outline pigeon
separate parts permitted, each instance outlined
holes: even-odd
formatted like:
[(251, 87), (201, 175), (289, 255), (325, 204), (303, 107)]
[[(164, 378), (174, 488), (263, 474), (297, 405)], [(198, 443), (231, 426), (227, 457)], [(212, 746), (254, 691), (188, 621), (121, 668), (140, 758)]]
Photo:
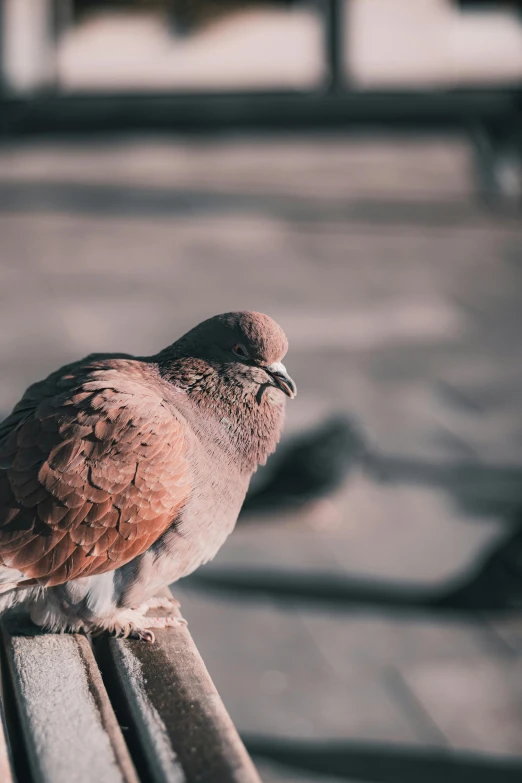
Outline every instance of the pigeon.
[(94, 354), (62, 368), (30, 387), (0, 427), (0, 612), (24, 603), (34, 623), (52, 632), (110, 633), (153, 642), (153, 629), (180, 623), (178, 612), (159, 618), (145, 615), (150, 608), (173, 608), (158, 592), (213, 558), (235, 526), (251, 477), (277, 445), (284, 420), (286, 398), (294, 398), (297, 388), (281, 362), (289, 346), (282, 328), (266, 315), (253, 312), (232, 312), (209, 318), (153, 357), (135, 357), (124, 354)]
[(270, 460), (264, 471), (272, 470), (265, 482), (248, 492), (242, 511), (242, 516), (252, 513), (267, 513), (277, 511), (299, 510), (310, 503), (328, 497), (343, 485), (354, 466), (363, 463), (367, 448), (364, 434), (356, 423), (347, 415), (340, 413), (328, 418), (312, 429), (296, 436)]

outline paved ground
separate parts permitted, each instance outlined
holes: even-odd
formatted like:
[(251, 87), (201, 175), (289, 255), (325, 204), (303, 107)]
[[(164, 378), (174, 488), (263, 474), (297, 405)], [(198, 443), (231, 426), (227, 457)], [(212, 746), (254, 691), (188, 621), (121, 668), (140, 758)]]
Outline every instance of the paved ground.
[[(516, 218), (482, 211), (472, 199), (466, 146), (448, 141), (279, 141), (100, 143), (92, 147), (55, 145), (0, 150), (0, 408), (6, 413), (27, 384), (58, 365), (95, 349), (153, 353), (196, 321), (215, 312), (241, 308), (265, 310), (279, 319), (290, 337), (289, 367), (300, 391), (289, 409), (288, 430), (298, 431), (337, 409), (357, 415), (377, 450), (404, 467), (387, 485), (358, 472), (326, 507), (241, 525), (207, 573), (213, 577), (256, 568), (293, 577), (297, 586), (320, 574), (385, 583), (384, 592), (408, 585), (417, 596), (461, 574), (511, 530), (519, 500), (516, 470), (522, 461), (520, 308), (522, 303), (522, 231)], [(283, 604), (276, 589), (270, 594), (231, 595), (188, 583), (176, 588), (193, 633), (234, 720), (254, 750), (280, 760), (291, 751), (300, 771), (261, 761), (266, 781), (330, 780), (334, 754), (327, 741), (341, 743), (344, 777), (376, 781), (427, 781), (431, 755), (440, 751), (447, 780), (502, 780), (501, 760), (522, 756), (522, 625), (517, 617), (472, 611), (459, 618), (435, 613), (426, 605), (405, 612), (376, 600), (373, 606), (315, 603), (298, 595)], [(473, 770), (471, 753), (483, 755), (482, 779)], [(466, 486), (452, 465), (467, 465)], [(392, 778), (391, 751), (400, 770)]]

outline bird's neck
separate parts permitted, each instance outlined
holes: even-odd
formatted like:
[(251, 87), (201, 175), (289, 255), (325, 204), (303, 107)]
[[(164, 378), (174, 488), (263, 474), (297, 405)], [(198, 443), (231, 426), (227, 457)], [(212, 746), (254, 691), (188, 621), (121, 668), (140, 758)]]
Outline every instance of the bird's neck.
[(255, 471), (259, 464), (264, 464), (278, 443), (283, 425), (286, 399), (281, 391), (269, 386), (261, 390), (258, 384), (246, 385), (228, 377), (221, 368), (200, 360), (186, 361), (172, 360), (167, 367), (160, 368), (163, 377), (182, 393), (177, 403), (195, 430), (206, 438), (210, 435), (220, 448), (238, 458), (241, 471), (250, 474)]

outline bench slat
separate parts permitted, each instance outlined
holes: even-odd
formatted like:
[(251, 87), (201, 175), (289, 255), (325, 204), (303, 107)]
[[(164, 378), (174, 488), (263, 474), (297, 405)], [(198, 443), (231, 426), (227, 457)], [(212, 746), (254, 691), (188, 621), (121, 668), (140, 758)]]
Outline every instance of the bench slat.
[(259, 783), (260, 778), (223, 704), (186, 626), (156, 631), (156, 642), (151, 644), (123, 639), (110, 639), (103, 642), (114, 680), (141, 746), (152, 783)]
[(138, 779), (111, 705), (106, 694), (99, 671), (87, 638), (77, 635), (59, 635), (36, 633), (33, 625), (29, 635), (24, 635), (21, 620), (8, 617), (3, 624), (3, 646), (32, 776), (36, 783), (138, 783)]
[(4, 712), (2, 695), (0, 695), (0, 780), (3, 783), (14, 783), (14, 780), (11, 769), (11, 762), (7, 737), (6, 725)]

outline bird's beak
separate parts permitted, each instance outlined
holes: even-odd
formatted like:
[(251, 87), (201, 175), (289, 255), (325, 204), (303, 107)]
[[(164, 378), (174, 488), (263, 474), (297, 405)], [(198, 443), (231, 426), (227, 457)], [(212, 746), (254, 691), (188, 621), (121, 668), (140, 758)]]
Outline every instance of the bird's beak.
[(294, 398), (297, 392), (296, 385), (289, 375), (284, 365), (280, 362), (277, 362), (263, 368), (274, 381), (276, 386), (277, 386), (290, 398)]

